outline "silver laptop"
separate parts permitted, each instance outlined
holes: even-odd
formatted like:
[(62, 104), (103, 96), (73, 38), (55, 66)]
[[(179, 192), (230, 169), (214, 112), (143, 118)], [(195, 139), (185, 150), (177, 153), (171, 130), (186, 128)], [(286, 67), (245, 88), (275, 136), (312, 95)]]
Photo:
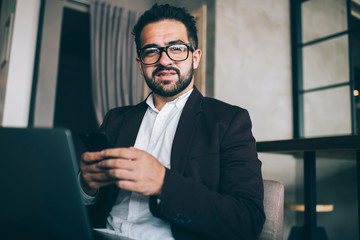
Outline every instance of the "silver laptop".
[(0, 180), (1, 188), (0, 201), (0, 239), (4, 240), (11, 239), (47, 239), (51, 240), (107, 239), (112, 239), (111, 235), (98, 232), (95, 236), (90, 226), (86, 210), (82, 202), (77, 179), (78, 165), (70, 131), (65, 129), (49, 129), (29, 128), (25, 129), (0, 127)]

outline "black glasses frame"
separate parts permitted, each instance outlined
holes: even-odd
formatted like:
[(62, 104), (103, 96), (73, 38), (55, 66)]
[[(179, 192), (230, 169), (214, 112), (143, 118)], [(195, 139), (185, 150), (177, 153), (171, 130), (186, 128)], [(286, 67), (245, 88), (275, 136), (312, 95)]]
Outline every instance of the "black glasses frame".
[[(173, 44), (163, 47), (152, 47), (150, 48), (155, 48), (159, 50), (160, 52), (158, 60), (153, 63), (144, 63), (143, 59), (142, 58), (141, 51), (149, 47), (142, 48), (138, 50), (137, 51), (139, 57), (142, 63), (142, 64), (147, 65), (151, 65), (156, 64), (160, 59), (163, 51), (164, 52), (165, 52), (168, 57), (173, 61), (174, 61), (178, 62), (187, 60), (189, 55), (189, 50), (191, 50), (193, 52), (195, 50), (192, 45), (193, 44), (187, 43), (179, 43), (177, 44)], [(170, 57), (170, 56), (168, 52), (168, 48), (175, 45), (185, 45), (187, 48), (187, 55), (185, 59), (181, 60), (176, 60)]]

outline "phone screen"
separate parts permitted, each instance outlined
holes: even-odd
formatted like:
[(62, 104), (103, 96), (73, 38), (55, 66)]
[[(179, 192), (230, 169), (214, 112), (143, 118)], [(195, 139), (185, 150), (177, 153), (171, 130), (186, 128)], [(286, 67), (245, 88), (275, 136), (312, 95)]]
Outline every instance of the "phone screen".
[(114, 147), (112, 142), (109, 136), (103, 131), (92, 131), (94, 132), (89, 132), (81, 134), (80, 133), (80, 138), (81, 138), (88, 151), (92, 152), (101, 151), (105, 149), (112, 148)]

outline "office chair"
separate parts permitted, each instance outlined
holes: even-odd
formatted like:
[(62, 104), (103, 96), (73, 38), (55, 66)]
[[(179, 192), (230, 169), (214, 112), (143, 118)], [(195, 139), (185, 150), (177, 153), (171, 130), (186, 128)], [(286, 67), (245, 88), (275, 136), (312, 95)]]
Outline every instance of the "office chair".
[(284, 200), (284, 185), (278, 181), (270, 180), (264, 180), (264, 208), (266, 216), (266, 220), (264, 225), (259, 240), (283, 240), (283, 222)]

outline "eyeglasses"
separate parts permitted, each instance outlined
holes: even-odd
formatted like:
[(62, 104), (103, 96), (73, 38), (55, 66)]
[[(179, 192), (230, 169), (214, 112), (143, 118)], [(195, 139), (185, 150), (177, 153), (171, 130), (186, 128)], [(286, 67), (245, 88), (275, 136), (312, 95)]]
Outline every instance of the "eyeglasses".
[(162, 52), (166, 52), (167, 55), (171, 60), (176, 61), (183, 61), (187, 59), (189, 55), (189, 50), (194, 51), (194, 49), (190, 43), (183, 43), (179, 44), (175, 44), (163, 47), (146, 47), (138, 50), (138, 54), (142, 63), (145, 65), (151, 65), (156, 63), (160, 60), (162, 53)]

